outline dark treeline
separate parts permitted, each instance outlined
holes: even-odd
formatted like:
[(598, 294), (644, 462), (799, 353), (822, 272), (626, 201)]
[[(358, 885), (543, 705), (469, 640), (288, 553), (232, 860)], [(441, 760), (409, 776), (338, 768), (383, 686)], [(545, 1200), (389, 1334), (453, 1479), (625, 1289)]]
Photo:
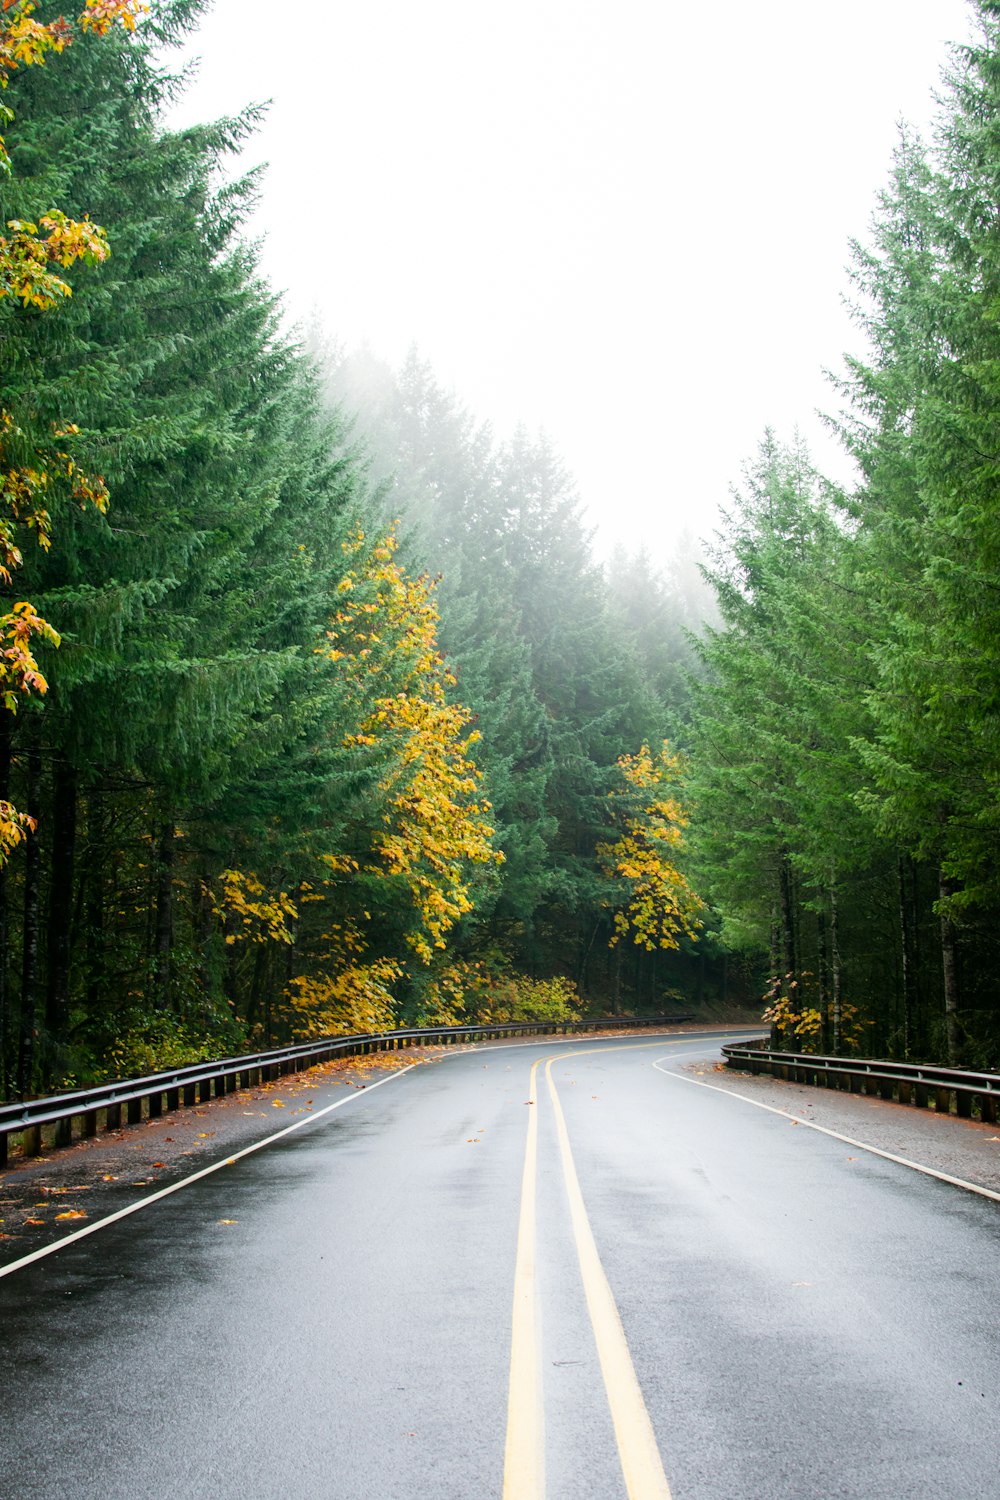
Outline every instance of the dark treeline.
[(934, 144), (902, 134), (889, 186), (879, 199), (871, 245), (854, 247), (853, 277), (857, 317), (867, 348), (837, 383), (844, 406), (838, 430), (861, 475), (855, 491), (842, 494), (815, 475), (803, 450), (766, 438), (730, 511), (712, 572), (723, 621), (703, 646), (710, 679), (697, 693), (694, 747), (701, 889), (719, 911), (726, 943), (769, 951), (776, 1022), (785, 1041), (994, 1066), (1000, 1063), (997, 914), (1000, 751), (997, 656), (1000, 638), (1000, 236), (996, 209), (1000, 156), (1000, 5), (979, 0), (979, 41), (954, 53)]
[[(36, 647), (48, 692), (13, 692), (0, 712), (0, 799), (37, 823), (0, 869), (0, 1085), (15, 1093), (321, 1031), (493, 1013), (566, 1014), (582, 997), (660, 1008), (678, 978), (665, 965), (678, 941), (695, 970), (685, 882), (669, 860), (649, 858), (644, 884), (623, 867), (644, 823), (677, 831), (681, 810), (656, 803), (656, 788), (680, 773), (659, 748), (683, 714), (681, 617), (690, 588), (621, 553), (605, 574), (595, 563), (571, 483), (547, 443), (522, 435), (495, 445), (415, 360), (387, 382), (377, 422), (345, 417), (340, 366), (323, 370), (280, 332), (278, 308), (241, 233), (256, 182), (226, 178), (226, 167), (255, 125), (254, 113), (176, 133), (163, 129), (161, 113), (178, 86), (168, 61), (202, 9), (195, 0), (159, 4), (136, 33), (82, 38), (50, 63), (11, 74), (10, 176), (0, 187), (4, 220), (39, 221), (52, 204), (106, 227), (112, 259), (66, 271), (74, 295), (52, 310), (0, 296), (4, 492), (24, 558), (4, 590), (7, 611), (26, 598), (63, 639)], [(51, 449), (55, 432), (70, 458), (42, 475), (53, 545), (35, 546), (12, 489)], [(667, 898), (657, 926), (637, 904), (635, 945), (629, 912), (652, 880)], [(110, 505), (82, 504), (77, 474), (102, 475)], [(651, 746), (637, 773), (618, 762)]]

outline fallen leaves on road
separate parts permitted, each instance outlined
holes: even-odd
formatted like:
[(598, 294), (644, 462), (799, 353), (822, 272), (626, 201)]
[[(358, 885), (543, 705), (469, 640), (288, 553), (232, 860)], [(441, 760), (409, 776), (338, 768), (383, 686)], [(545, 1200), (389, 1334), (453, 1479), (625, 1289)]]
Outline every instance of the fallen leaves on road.
[(71, 1209), (55, 1214), (56, 1221), (79, 1220), (87, 1218), (86, 1211), (75, 1209)]
[(221, 1225), (234, 1225), (239, 1222), (232, 1219), (221, 1219), (217, 1222)]

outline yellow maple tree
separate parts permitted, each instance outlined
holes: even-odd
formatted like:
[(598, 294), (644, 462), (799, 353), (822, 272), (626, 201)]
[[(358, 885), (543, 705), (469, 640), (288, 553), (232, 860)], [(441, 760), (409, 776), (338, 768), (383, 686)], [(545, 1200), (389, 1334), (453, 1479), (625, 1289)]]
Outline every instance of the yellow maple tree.
[(689, 820), (674, 790), (683, 780), (683, 763), (665, 740), (655, 757), (645, 743), (637, 754), (620, 757), (617, 762), (622, 784), (608, 794), (619, 833), (614, 842), (601, 842), (596, 851), (604, 873), (626, 882), (627, 898), (615, 915), (611, 947), (631, 932), (635, 943), (649, 951), (678, 948), (680, 933), (696, 939), (704, 904), (679, 869), (677, 860), (684, 843), (683, 832)]
[(478, 737), (467, 708), (449, 698), (456, 681), (437, 648), (438, 614), (433, 580), (410, 577), (396, 559), (397, 541), (392, 533), (370, 548), (360, 530), (344, 545), (350, 563), (338, 586), (337, 604), (320, 653), (341, 679), (345, 698), (355, 713), (355, 727), (344, 737), (344, 747), (372, 753), (380, 769), (381, 814), (359, 850), (327, 850), (320, 857), (328, 875), (323, 888), (310, 894), (353, 916), (326, 924), (322, 940), (326, 949), (315, 969), (290, 981), (285, 994), (299, 1035), (354, 1026), (375, 1030), (392, 1023), (394, 987), (407, 971), (404, 957), (371, 952), (371, 915), (359, 893), (383, 886), (401, 891), (411, 915), (403, 941), (411, 957), (426, 965), (445, 948), (449, 932), (473, 907), (472, 869), (502, 862), (503, 855), (494, 848), (489, 804), (481, 792), (482, 775), (469, 754)]
[(359, 865), (366, 874), (398, 877), (406, 884), (420, 924), (408, 937), (409, 946), (425, 962), (444, 946), (447, 932), (473, 908), (468, 873), (470, 866), (501, 862), (503, 855), (493, 847), (489, 804), (480, 793), (482, 774), (469, 755), (479, 736), (468, 709), (447, 697), (457, 682), (437, 648), (438, 615), (434, 582), (426, 577), (410, 578), (395, 559), (396, 541), (392, 533), (373, 549), (362, 572), (350, 570), (339, 586), (344, 603), (331, 623), (324, 652), (332, 663), (361, 664), (375, 692), (357, 730), (344, 741), (350, 747), (390, 742), (395, 748), (382, 784), (388, 805), (368, 858)]

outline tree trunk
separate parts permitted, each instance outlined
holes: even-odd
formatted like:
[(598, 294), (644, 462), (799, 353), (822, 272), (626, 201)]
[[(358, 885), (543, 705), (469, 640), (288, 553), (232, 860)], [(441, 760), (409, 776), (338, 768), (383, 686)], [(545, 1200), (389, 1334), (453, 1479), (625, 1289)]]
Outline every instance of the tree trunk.
[(801, 1009), (801, 999), (798, 989), (795, 955), (795, 941), (791, 866), (786, 854), (782, 854), (779, 870), (779, 886), (783, 975), (782, 988), (789, 998), (792, 1012), (798, 1014)]
[(908, 856), (906, 862), (909, 873), (909, 898), (908, 905), (912, 955), (912, 992), (913, 1014), (911, 1049), (918, 1058), (926, 1056), (928, 1050), (926, 1042), (925, 987), (923, 969), (923, 944), (921, 934), (920, 911), (920, 866)]
[(210, 991), (211, 987), (210, 958), (211, 945), (214, 928), (214, 917), (212, 901), (207, 873), (198, 878), (194, 915), (194, 925), (197, 947), (197, 973), (202, 1012), (207, 1019), (210, 1013)]
[[(769, 983), (770, 1003), (776, 1000), (783, 991), (781, 976), (780, 943), (780, 932), (776, 914), (772, 907), (772, 918), (769, 928), (769, 948), (770, 970)], [(772, 1021), (769, 1033), (769, 1044), (772, 1049), (777, 1049), (781, 1043), (780, 1031), (776, 1023)]]
[(86, 1006), (88, 1017), (97, 1017), (104, 999), (105, 981), (105, 914), (104, 891), (105, 811), (103, 794), (95, 789), (90, 794), (87, 805), (86, 906), (85, 910), (86, 948)]
[(830, 1045), (832, 1027), (830, 987), (829, 982), (829, 961), (826, 913), (819, 911), (816, 918), (817, 932), (817, 976), (819, 1009), (822, 1016), (822, 1046), (824, 1050)]
[(909, 901), (907, 893), (906, 864), (904, 855), (898, 857), (898, 898), (901, 952), (901, 983), (903, 1058), (909, 1060), (911, 1053), (913, 1006), (913, 967)]
[(830, 944), (831, 978), (832, 1032), (833, 1054), (839, 1054), (842, 1050), (842, 1010), (841, 987), (841, 964), (839, 944), (839, 916), (836, 885), (831, 881), (830, 892)]
[[(9, 955), (9, 921), (8, 914), (9, 880), (6, 860), (0, 866), (0, 1099), (5, 1099), (12, 1080), (13, 1067), (12, 1050), (12, 1020), (8, 969)], [(10, 797), (10, 778), (12, 749), (11, 726), (11, 715), (6, 709), (0, 708), (0, 801), (8, 802)]]
[[(25, 844), (25, 861), (21, 995), (17, 1082), (19, 1094), (23, 1097), (31, 1092), (35, 1062), (36, 1016), (38, 995), (39, 909), (41, 874), (41, 851), (38, 831), (28, 835)], [(28, 746), (26, 758), (26, 813), (36, 819), (40, 816), (41, 756), (36, 731), (32, 731)]]
[(955, 885), (942, 872), (939, 877), (939, 884), (942, 957), (947, 1064), (951, 1067), (958, 1067), (964, 1040), (964, 1032), (958, 1015), (960, 1002), (957, 957), (957, 930), (948, 912), (948, 903), (955, 893)]
[(261, 1013), (266, 981), (268, 976), (269, 944), (261, 943), (256, 946), (244, 1021), (247, 1033), (251, 1036)]
[(579, 968), (577, 985), (578, 991), (582, 996), (586, 993), (589, 961), (597, 935), (603, 920), (599, 918), (594, 925)]
[(173, 883), (175, 856), (174, 819), (168, 819), (161, 824), (157, 849), (155, 942), (154, 957), (154, 1002), (157, 1009), (164, 1011), (168, 1008), (170, 999), (170, 980), (173, 927)]
[(68, 1039), (70, 1006), (69, 986), (77, 813), (76, 771), (62, 759), (55, 766), (53, 795), (48, 918), (48, 965), (45, 1016), (47, 1037), (45, 1067), (47, 1085), (59, 1069), (62, 1053)]

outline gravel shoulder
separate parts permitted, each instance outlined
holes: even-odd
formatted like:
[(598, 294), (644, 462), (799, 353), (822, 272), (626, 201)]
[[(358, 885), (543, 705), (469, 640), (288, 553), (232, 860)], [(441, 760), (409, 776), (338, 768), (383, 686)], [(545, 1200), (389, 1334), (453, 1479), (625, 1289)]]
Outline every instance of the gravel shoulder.
[(855, 1095), (732, 1070), (720, 1063), (697, 1062), (682, 1066), (680, 1072), (723, 1091), (740, 1095), (852, 1139), (995, 1192), (1000, 1192), (1000, 1127), (861, 1095)]

